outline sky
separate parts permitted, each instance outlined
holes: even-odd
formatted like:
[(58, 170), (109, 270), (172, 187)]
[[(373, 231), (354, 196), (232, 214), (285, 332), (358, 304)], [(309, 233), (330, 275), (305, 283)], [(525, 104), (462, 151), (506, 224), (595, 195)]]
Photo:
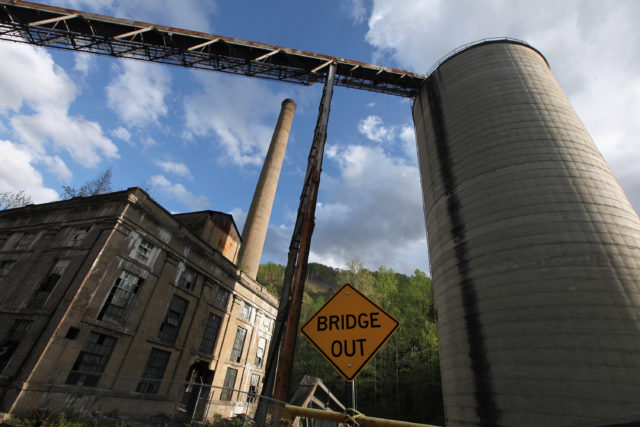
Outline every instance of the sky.
[[(63, 185), (79, 186), (112, 167), (114, 191), (139, 185), (170, 212), (188, 212), (209, 209), (232, 214), (241, 231), (283, 99), (292, 97), (297, 105), (262, 260), (286, 264), (286, 255), (295, 219), (322, 89), (320, 85), (307, 87), (205, 71), (42, 48), (0, 41), (0, 192), (25, 190), (36, 204), (60, 199)], [(425, 74), (442, 57), (459, 46), (485, 38), (505, 36), (524, 40), (543, 52), (553, 72), (637, 211), (640, 206), (640, 71), (640, 1), (419, 0), (354, 0), (315, 2), (294, 0), (262, 2), (211, 0), (51, 0), (47, 4), (293, 48), (417, 72)], [(341, 268), (358, 257), (369, 270), (384, 266), (406, 274), (429, 270), (429, 266), (410, 100), (339, 87), (334, 92), (310, 260)]]

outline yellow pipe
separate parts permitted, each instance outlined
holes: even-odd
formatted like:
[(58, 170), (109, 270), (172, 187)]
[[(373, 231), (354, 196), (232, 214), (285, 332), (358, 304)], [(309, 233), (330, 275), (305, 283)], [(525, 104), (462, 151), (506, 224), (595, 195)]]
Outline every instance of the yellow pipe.
[(281, 421), (281, 426), (286, 426), (291, 425), (295, 417), (303, 417), (329, 421), (340, 422), (345, 423), (351, 420), (356, 421), (358, 426), (367, 427), (436, 427), (432, 425), (413, 423), (400, 421), (369, 417), (362, 415), (356, 415), (352, 417), (344, 413), (308, 408), (286, 405), (283, 417)]

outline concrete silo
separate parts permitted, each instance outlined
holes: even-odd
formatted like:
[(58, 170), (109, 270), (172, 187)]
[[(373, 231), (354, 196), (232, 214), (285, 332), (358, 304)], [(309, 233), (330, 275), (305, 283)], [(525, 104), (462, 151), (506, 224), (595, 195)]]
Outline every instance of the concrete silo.
[(542, 54), (521, 42), (503, 40), (474, 44), (443, 61), (422, 86), (413, 106), (440, 343), (441, 363), (447, 425), (603, 425), (640, 419), (640, 220), (552, 74)]

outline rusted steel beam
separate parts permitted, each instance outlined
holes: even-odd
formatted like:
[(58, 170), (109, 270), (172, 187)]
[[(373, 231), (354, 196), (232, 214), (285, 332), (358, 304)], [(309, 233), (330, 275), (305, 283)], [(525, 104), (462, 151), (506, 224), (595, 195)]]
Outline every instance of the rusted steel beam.
[[(325, 69), (329, 63), (337, 63), (335, 85), (406, 97), (413, 97), (426, 76), (401, 70), (289, 48), (136, 21), (128, 20), (18, 0), (0, 0), (0, 39), (48, 46), (56, 48), (151, 61), (155, 62), (244, 75), (306, 85), (326, 81), (327, 75)], [(256, 69), (252, 65), (269, 57), (268, 67)], [(108, 47), (115, 43), (122, 47), (118, 52)], [(151, 55), (141, 55), (139, 48), (145, 52), (158, 52)], [(144, 33), (144, 37), (136, 37)]]

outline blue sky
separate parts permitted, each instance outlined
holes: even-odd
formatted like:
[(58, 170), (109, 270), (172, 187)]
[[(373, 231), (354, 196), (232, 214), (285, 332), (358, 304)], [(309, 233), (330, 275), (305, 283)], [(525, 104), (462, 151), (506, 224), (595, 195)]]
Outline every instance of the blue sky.
[[(0, 42), (0, 162), (0, 192), (24, 190), (38, 203), (59, 199), (62, 185), (78, 186), (112, 166), (114, 190), (140, 185), (172, 213), (208, 209), (232, 213), (241, 230), (282, 100), (290, 96), (298, 104), (262, 260), (285, 263), (322, 86), (305, 87), (209, 72), (53, 50), (36, 49), (28, 45)], [(640, 182), (637, 165), (640, 161), (640, 29), (636, 21), (640, 11), (640, 3), (633, 1), (519, 1), (509, 0), (373, 1), (353, 0), (338, 2), (283, 1), (57, 0), (47, 4), (257, 41), (425, 73), (437, 60), (460, 45), (487, 37), (508, 36), (528, 41), (545, 54), (557, 78), (636, 208), (640, 205)], [(357, 256), (371, 269), (383, 265), (405, 273), (429, 269), (411, 114), (411, 103), (405, 99), (339, 87), (334, 92), (311, 260), (339, 267)]]

